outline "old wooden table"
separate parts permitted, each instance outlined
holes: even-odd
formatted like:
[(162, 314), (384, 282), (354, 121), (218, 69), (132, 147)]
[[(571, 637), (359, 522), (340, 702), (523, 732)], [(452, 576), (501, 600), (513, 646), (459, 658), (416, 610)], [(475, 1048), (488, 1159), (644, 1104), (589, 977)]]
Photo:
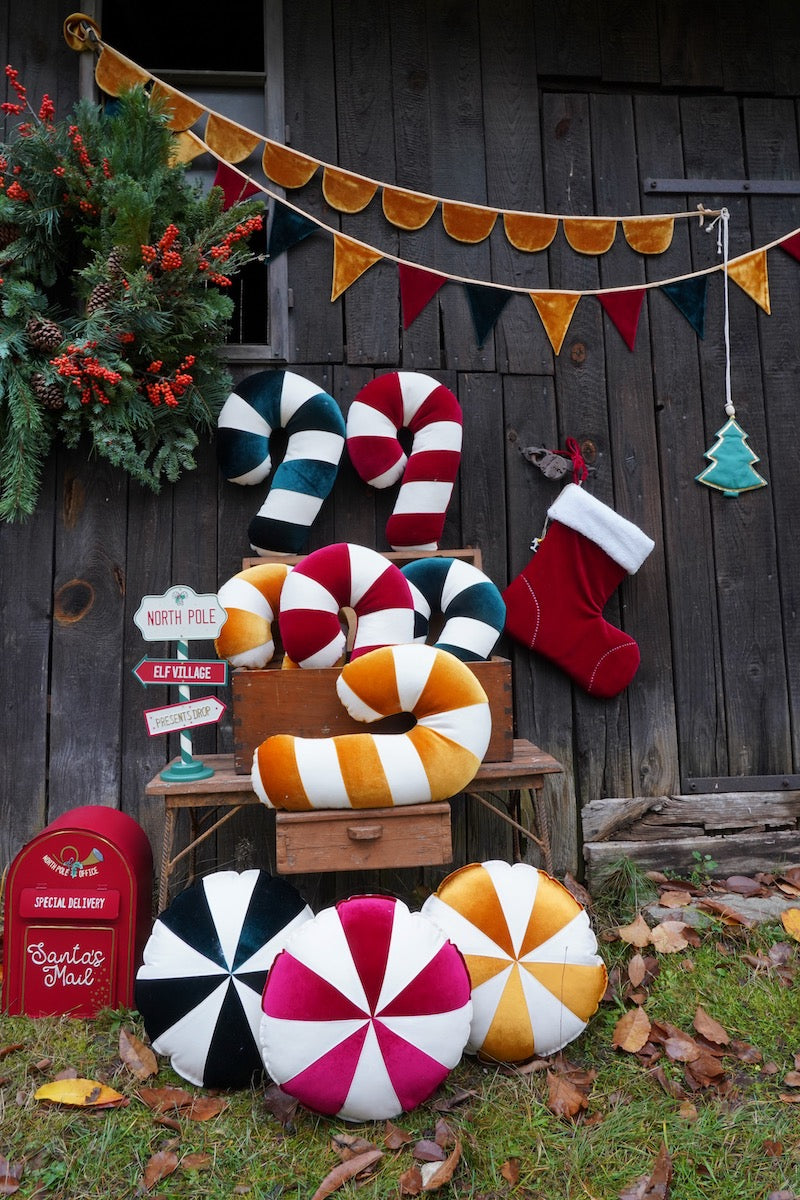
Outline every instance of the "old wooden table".
[[(159, 913), (168, 905), (170, 880), (176, 865), (244, 807), (260, 803), (252, 788), (249, 774), (236, 774), (232, 754), (202, 756), (204, 764), (214, 769), (214, 775), (198, 781), (166, 781), (158, 774), (146, 785), (145, 794), (164, 798), (165, 814), (158, 896)], [(546, 871), (553, 870), (548, 825), (541, 798), (545, 775), (564, 770), (558, 761), (529, 741), (519, 739), (513, 741), (513, 755), (510, 760), (484, 763), (463, 793), (488, 806), (527, 838), (534, 840), (541, 849)], [(189, 842), (176, 853), (174, 849), (176, 822), (180, 809), (190, 810), (191, 830)], [(531, 791), (537, 831), (526, 829), (520, 822), (521, 792)], [(380, 821), (383, 816), (397, 815), (398, 809), (347, 810), (345, 814), (350, 820)], [(318, 815), (340, 814), (343, 810), (320, 810), (318, 814), (277, 813), (277, 820), (285, 819), (289, 823), (299, 817), (309, 820)], [(222, 810), (216, 820), (200, 829), (197, 817), (204, 810)], [(331, 870), (344, 869), (339, 856), (330, 855), (327, 864), (315, 868)], [(442, 806), (407, 806), (426, 813)], [(502, 800), (505, 810), (492, 803), (493, 798)], [(432, 863), (440, 862), (441, 858), (431, 858)]]

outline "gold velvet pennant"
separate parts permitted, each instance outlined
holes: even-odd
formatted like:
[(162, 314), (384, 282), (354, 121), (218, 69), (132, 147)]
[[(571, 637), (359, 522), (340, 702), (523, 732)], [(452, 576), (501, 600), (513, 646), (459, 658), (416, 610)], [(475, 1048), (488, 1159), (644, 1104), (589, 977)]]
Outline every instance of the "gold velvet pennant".
[(527, 252), (536, 252), (544, 250), (551, 244), (558, 227), (558, 218), (537, 214), (518, 212), (507, 212), (502, 216), (507, 240), (517, 249)]
[(438, 202), (436, 198), (399, 189), (384, 187), (382, 200), (384, 215), (389, 222), (408, 231), (420, 229), (426, 224), (435, 210)]
[(327, 203), (339, 211), (350, 213), (362, 211), (371, 201), (377, 190), (377, 184), (363, 179), (358, 176), (336, 169), (327, 165), (324, 171), (322, 188), (324, 197)]
[(616, 232), (616, 220), (605, 218), (565, 218), (562, 221), (565, 236), (570, 246), (577, 252), (590, 255), (604, 254), (613, 243)]
[(334, 261), (331, 302), (335, 301), (351, 284), (376, 262), (383, 257), (381, 253), (334, 232)]
[(277, 143), (267, 142), (263, 151), (262, 166), (266, 176), (281, 186), (291, 189), (301, 187), (309, 182), (320, 165), (319, 161)]
[(442, 220), (446, 232), (456, 240), (466, 243), (477, 243), (485, 239), (491, 232), (497, 217), (497, 211), (448, 201), (442, 201)]
[(188, 130), (206, 111), (205, 107), (170, 86), (156, 79), (154, 83), (150, 94), (151, 102), (161, 102), (166, 112), (170, 114), (168, 124), (169, 128), (177, 132)]
[(536, 292), (530, 292), (530, 297), (536, 308), (555, 354), (559, 354), (568, 328), (580, 297), (580, 293)]
[(728, 276), (743, 290), (769, 315), (771, 311), (768, 281), (766, 250), (760, 250), (734, 261), (728, 263)]
[(549, 962), (522, 962), (521, 966), (580, 1020), (587, 1022), (597, 1009), (599, 998), (603, 995), (606, 985), (606, 975), (604, 966), (583, 963)]
[(150, 73), (144, 70), (135, 63), (111, 48), (103, 46), (95, 67), (95, 80), (99, 88), (107, 94), (116, 97), (138, 85), (145, 85), (151, 78)]
[(672, 241), (674, 230), (674, 218), (668, 217), (654, 218), (653, 217), (623, 219), (621, 223), (625, 238), (632, 249), (642, 254), (660, 254), (668, 249)]
[(247, 158), (261, 141), (260, 137), (235, 123), (213, 113), (209, 113), (205, 134), (206, 142), (211, 150), (229, 163), (240, 162)]
[(186, 164), (206, 152), (206, 144), (189, 129), (176, 134), (172, 140), (171, 153), (171, 160), (173, 165)]

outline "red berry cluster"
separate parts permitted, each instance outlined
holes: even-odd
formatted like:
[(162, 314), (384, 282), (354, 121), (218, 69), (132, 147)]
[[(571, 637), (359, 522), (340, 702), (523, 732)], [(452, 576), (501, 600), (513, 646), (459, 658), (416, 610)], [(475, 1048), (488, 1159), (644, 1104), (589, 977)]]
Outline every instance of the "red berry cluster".
[(60, 376), (79, 391), (81, 404), (88, 404), (93, 399), (105, 405), (111, 403), (104, 387), (112, 387), (120, 383), (122, 377), (120, 373), (104, 365), (92, 352), (97, 349), (97, 343), (92, 341), (81, 345), (70, 343), (65, 353), (50, 361)]
[(145, 390), (149, 400), (157, 408), (162, 402), (169, 407), (177, 407), (180, 399), (193, 382), (193, 376), (186, 370), (195, 363), (195, 355), (187, 355), (175, 370), (171, 378), (160, 373), (164, 363), (160, 360), (155, 360), (147, 367), (147, 373), (157, 377), (144, 383)]
[[(255, 215), (238, 224), (221, 242), (209, 248), (208, 255), (216, 263), (222, 263), (229, 260), (234, 244), (238, 241), (249, 236), (263, 227), (263, 216)], [(198, 267), (201, 272), (207, 272), (207, 277), (209, 281), (221, 286), (230, 286), (232, 281), (229, 277), (215, 270), (210, 269), (210, 263), (205, 258), (201, 258)]]
[(8, 64), (5, 69), (5, 73), (14, 91), (16, 92), (18, 99), (17, 103), (9, 101), (0, 104), (0, 111), (10, 115), (20, 115), (29, 107), (27, 99), (27, 90), (24, 85), (19, 82), (19, 72)]
[(148, 265), (156, 265), (166, 272), (179, 269), (183, 264), (183, 258), (179, 251), (173, 248), (179, 233), (178, 227), (171, 223), (155, 245), (141, 245), (142, 261)]

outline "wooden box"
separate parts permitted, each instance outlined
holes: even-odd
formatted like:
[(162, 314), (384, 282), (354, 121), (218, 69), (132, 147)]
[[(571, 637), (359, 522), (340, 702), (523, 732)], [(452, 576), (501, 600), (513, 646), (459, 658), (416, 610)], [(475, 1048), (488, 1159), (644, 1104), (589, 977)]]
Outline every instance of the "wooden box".
[(441, 802), (368, 810), (319, 810), (311, 812), (276, 812), (276, 869), (279, 874), (309, 873), (449, 864), (453, 860), (449, 802)]
[[(236, 670), (232, 676), (232, 698), (235, 769), (237, 773), (250, 774), (254, 750), (269, 736), (280, 733), (308, 737), (326, 737), (350, 733), (379, 732), (383, 733), (400, 732), (408, 728), (411, 720), (405, 713), (367, 725), (352, 719), (340, 702), (335, 685), (340, 672), (338, 668), (282, 670), (278, 667), (261, 670)], [(509, 761), (513, 755), (513, 722), (510, 661), (501, 657), (467, 664), (479, 680), (488, 697), (492, 716), (492, 735), (483, 761)]]

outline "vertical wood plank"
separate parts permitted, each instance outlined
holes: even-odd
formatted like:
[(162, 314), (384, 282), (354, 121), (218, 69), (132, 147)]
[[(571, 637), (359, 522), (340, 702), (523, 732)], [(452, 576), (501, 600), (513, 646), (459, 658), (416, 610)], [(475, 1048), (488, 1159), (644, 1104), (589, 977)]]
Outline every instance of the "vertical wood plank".
[(600, 24), (597, 0), (564, 0), (556, 5), (550, 0), (533, 0), (534, 23), (536, 32), (537, 68), (539, 76), (599, 78), (601, 71)]
[[(697, 450), (705, 438), (697, 333), (666, 295), (657, 289), (648, 293), (653, 398), (657, 427), (664, 548), (669, 596), (669, 618), (679, 741), (676, 764), (684, 776), (723, 774), (727, 760), (717, 592), (712, 554), (687, 553), (688, 537), (694, 546), (712, 546), (711, 517), (705, 490), (693, 480), (698, 469)], [(684, 174), (678, 98), (641, 96), (634, 98), (640, 175), (647, 178), (656, 165), (674, 178)], [(692, 245), (711, 255), (710, 238), (697, 221), (676, 220), (670, 249), (644, 264), (649, 281), (681, 277), (692, 271)], [(644, 197), (645, 212), (688, 211), (688, 197)]]
[[(586, 487), (601, 501), (613, 506), (613, 488), (605, 361), (605, 337), (619, 337), (616, 329), (607, 330), (596, 296), (588, 294), (579, 301), (554, 369), (560, 445), (569, 437), (576, 438), (590, 460), (591, 473)], [(548, 211), (579, 215), (595, 214), (589, 97), (579, 93), (545, 94), (542, 106), (546, 199)], [(580, 807), (607, 789), (619, 788), (610, 794), (626, 794), (631, 782), (623, 699), (600, 701), (574, 687), (573, 691), (576, 781), (576, 795)], [(572, 252), (561, 228), (549, 252), (551, 286), (580, 291), (596, 291), (600, 282), (597, 258)], [(613, 595), (606, 608), (606, 619), (619, 626), (619, 594)]]
[[(322, 0), (309, 0), (302, 5), (284, 4), (285, 106), (289, 145), (324, 162), (338, 163), (331, 6)], [(330, 303), (333, 257), (332, 237), (325, 232), (308, 236), (289, 252), (289, 285), (294, 296), (289, 318), (289, 360), (297, 362), (337, 362), (343, 360), (343, 305)], [(290, 193), (287, 198), (308, 214), (338, 229), (338, 221), (331, 219), (331, 211), (321, 198), (321, 174), (319, 170), (307, 187)]]
[[(794, 764), (800, 760), (800, 631), (796, 617), (800, 603), (800, 546), (787, 531), (795, 529), (800, 515), (794, 439), (790, 433), (796, 426), (797, 381), (800, 362), (796, 332), (800, 322), (799, 263), (779, 247), (768, 253), (771, 317), (759, 311), (757, 317), (764, 394), (767, 440), (761, 452), (768, 465), (776, 543), (775, 547), (790, 709), (789, 724)], [(743, 104), (743, 122), (748, 168), (753, 178), (797, 178), (800, 173), (796, 106), (789, 100), (748, 99)], [(800, 197), (763, 196), (751, 199), (753, 245), (764, 245), (800, 225)]]
[[(477, 0), (453, 0), (445, 5), (428, 0), (428, 33), (430, 77), (430, 113), (433, 177), (431, 191), (440, 197), (480, 204), (487, 203), (484, 119), (482, 105)], [(439, 295), (447, 366), (462, 370), (493, 370), (495, 362), (493, 340), (478, 348), (465, 288), (452, 282), (441, 289)], [(492, 278), (488, 242), (471, 245), (461, 243), (438, 231), (434, 268), (480, 282)]]
[[(625, 578), (620, 586), (621, 625), (640, 645), (641, 665), (625, 693), (630, 731), (630, 766), (622, 765), (627, 751), (620, 751), (620, 775), (630, 770), (634, 794), (666, 794), (678, 787), (676, 715), (671, 675), (672, 665), (653, 396), (648, 293), (642, 308), (633, 352), (618, 335), (609, 333), (606, 338), (606, 366), (615, 510), (654, 539), (655, 548), (638, 572)], [(592, 98), (591, 113), (596, 202), (599, 212), (630, 216), (639, 214), (638, 162), (632, 101), (628, 96), (598, 95)], [(629, 247), (620, 228), (612, 248), (600, 259), (601, 279), (605, 287), (645, 282), (642, 258)]]
[(774, 86), (774, 75), (772, 55), (773, 33), (771, 27), (768, 7), (756, 13), (752, 5), (745, 0), (727, 0), (723, 6), (719, 26), (719, 37), (722, 53), (724, 87), (726, 91), (740, 95), (753, 92), (771, 92)]
[[(555, 757), (564, 766), (564, 775), (546, 776), (542, 796), (547, 816), (555, 870), (559, 873), (578, 870), (577, 853), (578, 841), (573, 750), (572, 692), (568, 676), (540, 655), (533, 653), (506, 634), (498, 649), (512, 660), (512, 685), (517, 736), (529, 739)], [(508, 568), (503, 587), (523, 570), (532, 558), (531, 542), (542, 533), (547, 510), (560, 488), (523, 457), (522, 450), (529, 445), (559, 446), (555, 392), (552, 377), (538, 377), (508, 377), (504, 382), (505, 456), (508, 545)], [(542, 866), (542, 858), (532, 843), (525, 859)]]
[(661, 71), (660, 76), (662, 87), (694, 87), (721, 88), (723, 83), (723, 72), (720, 39), (715, 35), (721, 18), (720, 7), (714, 0), (699, 6), (692, 0), (658, 0), (658, 22)]
[[(709, 489), (708, 503), (712, 514), (713, 544), (721, 618), (722, 656), (730, 775), (780, 772), (788, 768), (789, 746), (787, 684), (780, 623), (780, 604), (776, 574), (776, 533), (773, 523), (771, 492), (768, 486), (731, 499)], [(745, 172), (737, 102), (734, 98), (684, 98), (682, 105), (686, 172), (688, 177), (720, 176), (723, 168), (735, 177)], [(754, 453), (762, 455), (761, 474), (769, 481), (769, 462), (762, 459), (768, 446), (757, 329), (756, 304), (735, 285), (730, 290), (733, 401)], [(706, 337), (700, 350), (707, 448), (725, 420), (722, 278), (720, 272), (710, 293)], [(730, 241), (732, 257), (752, 248), (746, 199), (724, 197), (731, 214)], [(703, 197), (708, 203), (721, 198)]]
[(602, 77), (605, 82), (624, 81), (629, 84), (656, 83), (660, 81), (660, 67), (656, 0), (599, 0)]
[[(394, 148), (388, 9), (387, 0), (353, 0), (345, 6), (333, 5), (333, 22), (339, 162), (342, 167), (378, 180), (391, 179), (394, 172)], [(346, 357), (353, 364), (396, 362), (399, 354), (399, 297), (397, 267), (391, 260), (377, 263), (352, 284), (337, 303), (344, 306)], [(398, 236), (384, 219), (377, 195), (362, 213), (341, 217), (341, 231), (376, 249), (397, 254)]]
[(55, 549), (55, 585), (51, 693), (51, 724), (49, 820), (79, 804), (105, 804), (118, 808), (120, 796), (121, 699), (123, 665), (121, 655), (124, 615), (125, 575), (126, 477), (97, 458), (87, 461), (86, 445), (62, 456), (57, 499), (58, 509)]
[[(538, 89), (534, 27), (525, 9), (515, 0), (481, 0), (481, 58), (489, 204), (497, 208), (542, 211), (544, 198), (538, 115)], [(494, 328), (497, 370), (524, 373), (552, 372), (552, 349), (528, 295), (511, 293)], [(528, 289), (547, 287), (546, 255), (520, 252), (509, 243), (499, 216), (490, 239), (492, 279), (509, 285)]]
[[(427, 36), (426, 0), (409, 0), (402, 5), (391, 5), (389, 18), (392, 61), (392, 98), (396, 163), (393, 181), (399, 186), (429, 195), (433, 187), (433, 153), (430, 116), (430, 71)], [(435, 296), (409, 327), (401, 332), (402, 364), (405, 369), (429, 371), (441, 368), (443, 359), (440, 319), (440, 300)], [(400, 258), (415, 265), (431, 265), (435, 258), (436, 230), (441, 220), (437, 211), (421, 230), (403, 232), (398, 242)]]
[(24, 523), (0, 524), (0, 657), (3, 667), (3, 703), (0, 707), (0, 740), (4, 750), (0, 756), (0, 869), (8, 864), (25, 843), (47, 824), (47, 793), (49, 677), (52, 632), (53, 568), (52, 534), (55, 512), (56, 457), (53, 453), (45, 465), (39, 502), (35, 514)]

